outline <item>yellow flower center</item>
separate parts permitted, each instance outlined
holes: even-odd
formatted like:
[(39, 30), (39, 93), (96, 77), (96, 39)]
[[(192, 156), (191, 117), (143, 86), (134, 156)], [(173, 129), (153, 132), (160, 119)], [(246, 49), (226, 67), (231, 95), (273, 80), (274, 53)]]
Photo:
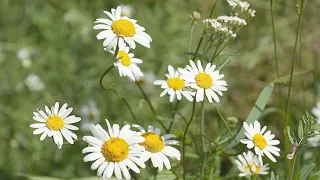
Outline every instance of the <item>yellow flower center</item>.
[(120, 138), (112, 137), (103, 144), (101, 149), (102, 153), (108, 162), (119, 162), (127, 158), (128, 156), (129, 151), (129, 147), (125, 140), (124, 140)]
[(117, 56), (120, 60), (122, 64), (122, 65), (127, 66), (128, 66), (132, 63), (131, 62), (129, 55), (124, 51), (120, 50), (118, 53), (118, 56)]
[(210, 88), (212, 86), (213, 82), (213, 81), (210, 75), (206, 73), (199, 73), (196, 77), (196, 82), (199, 87), (203, 88), (207, 89), (205, 88)]
[(89, 120), (94, 120), (95, 116), (95, 114), (91, 112), (89, 114)]
[(185, 84), (185, 83), (182, 79), (178, 78), (169, 78), (168, 81), (168, 86), (173, 89), (175, 90), (179, 90), (183, 88)]
[(250, 166), (247, 164), (246, 166), (245, 164), (245, 170), (250, 171), (250, 168), (251, 166), (252, 169), (251, 170), (252, 172), (257, 174), (258, 173), (260, 172), (261, 168), (259, 165), (255, 164), (250, 164)]
[(111, 27), (113, 32), (118, 35), (126, 37), (133, 37), (135, 33), (136, 30), (133, 23), (128, 20), (122, 19), (118, 20), (117, 20), (112, 23)]
[(253, 142), (255, 145), (256, 146), (260, 149), (262, 150), (266, 147), (267, 143), (265, 138), (261, 135), (259, 134), (255, 134), (253, 137)]
[(56, 131), (57, 131), (63, 128), (64, 124), (64, 122), (61, 118), (60, 116), (55, 115), (53, 116), (49, 116), (46, 121), (46, 124), (47, 128), (52, 129)]
[(152, 152), (150, 153), (154, 153), (161, 152), (164, 148), (164, 143), (161, 137), (158, 135), (154, 133), (148, 132), (146, 132), (140, 135), (145, 138), (145, 141), (141, 143), (139, 143), (140, 145), (145, 147), (147, 151)]

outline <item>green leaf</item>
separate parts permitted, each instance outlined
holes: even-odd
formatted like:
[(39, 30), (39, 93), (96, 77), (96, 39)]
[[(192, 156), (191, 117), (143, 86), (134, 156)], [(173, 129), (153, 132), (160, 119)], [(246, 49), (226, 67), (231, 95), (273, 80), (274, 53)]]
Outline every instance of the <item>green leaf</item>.
[(313, 162), (312, 164), (303, 168), (300, 173), (300, 180), (305, 180), (312, 171), (315, 166), (315, 165)]
[(299, 139), (302, 139), (304, 135), (304, 130), (303, 123), (300, 119), (298, 127), (298, 135)]
[(24, 177), (29, 180), (60, 180), (62, 179), (52, 177), (44, 176), (40, 176), (28, 174), (22, 173), (18, 173), (17, 176)]
[[(159, 180), (175, 180), (176, 178), (176, 176), (171, 172), (173, 171), (164, 170), (162, 171), (157, 175), (156, 179)], [(153, 177), (151, 178), (149, 178), (153, 180), (155, 178)]]
[[(79, 178), (69, 179), (72, 180), (99, 180), (99, 178), (95, 176), (93, 177), (89, 177)], [(108, 179), (112, 180), (116, 180), (116, 178), (112, 177)]]
[[(272, 82), (265, 87), (259, 95), (249, 115), (246, 120), (247, 123), (252, 123), (259, 118), (267, 103), (272, 94), (274, 88), (274, 84)], [(244, 138), (244, 129), (243, 126), (235, 138), (237, 142)], [(230, 146), (232, 147), (236, 144), (233, 142), (231, 142)]]
[(313, 174), (310, 178), (310, 180), (320, 180), (320, 171), (317, 171), (317, 172)]
[[(290, 75), (286, 75), (286, 76), (281, 77), (274, 80), (273, 83), (278, 84), (282, 84), (284, 85), (289, 83), (290, 79)], [(299, 76), (304, 75), (310, 72), (311, 71), (303, 71), (301, 72), (296, 72), (292, 75), (295, 77), (295, 76)]]
[(291, 144), (296, 145), (298, 144), (298, 142), (293, 131), (292, 130), (290, 126), (287, 126), (287, 131), (289, 139), (291, 143)]

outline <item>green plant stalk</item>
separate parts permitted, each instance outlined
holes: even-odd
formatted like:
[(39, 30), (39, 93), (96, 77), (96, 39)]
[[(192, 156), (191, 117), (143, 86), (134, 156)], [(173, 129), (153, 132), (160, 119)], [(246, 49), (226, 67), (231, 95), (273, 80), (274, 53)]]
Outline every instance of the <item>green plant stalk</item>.
[(191, 116), (187, 125), (186, 126), (183, 136), (183, 151), (182, 149), (183, 153), (182, 157), (183, 161), (183, 179), (185, 180), (186, 178), (186, 171), (187, 169), (186, 164), (185, 149), (185, 142), (188, 129), (191, 123), (194, 118), (196, 103), (195, 99), (193, 102), (193, 103)]
[[(277, 46), (276, 35), (274, 19), (273, 6), (273, 0), (270, 0), (270, 10), (272, 27), (273, 37), (274, 55), (276, 68), (277, 76), (277, 78), (280, 78), (279, 64), (278, 57)], [(279, 95), (281, 106), (281, 114), (282, 118), (284, 118), (285, 106), (284, 100), (283, 97), (282, 86), (283, 85), (279, 84)], [(284, 126), (284, 131), (283, 131), (285, 139), (284, 140), (285, 152), (288, 152), (289, 150), (289, 144), (287, 136), (287, 130), (285, 124)], [(289, 163), (289, 162), (286, 158), (285, 163), (285, 167), (287, 167), (288, 169)]]
[[(193, 23), (190, 31), (189, 45), (188, 48), (188, 52), (191, 52), (191, 46), (193, 34), (194, 26), (194, 25)], [(190, 60), (191, 59), (189, 54), (188, 56), (188, 60)]]
[[(235, 145), (236, 143), (239, 150), (240, 148), (240, 147), (235, 138), (235, 137), (232, 132), (230, 128), (224, 118), (220, 112), (217, 107), (214, 106), (218, 113), (221, 118), (226, 126), (228, 130), (233, 137), (232, 139), (235, 141)], [(249, 169), (255, 180), (257, 180), (257, 178), (260, 179), (258, 175), (257, 177), (256, 174), (254, 174), (251, 170), (250, 164), (249, 164), (247, 160), (243, 155), (243, 157), (245, 160), (247, 164), (250, 168)]]
[(294, 156), (292, 167), (291, 176), (290, 175), (291, 178), (289, 179), (293, 180), (294, 174), (294, 172), (296, 161), (297, 154), (296, 156), (297, 152)]
[(172, 119), (169, 125), (167, 132), (167, 134), (170, 134), (170, 132), (172, 128), (172, 126), (175, 120), (175, 116), (177, 112), (178, 114), (177, 110), (180, 103), (180, 101), (178, 101), (176, 105), (172, 115)]
[(202, 148), (203, 152), (202, 163), (201, 178), (202, 180), (205, 173), (206, 155), (206, 143), (205, 139), (206, 140), (204, 136), (205, 134), (204, 129), (205, 125), (204, 127), (204, 122), (205, 114), (204, 116), (205, 108), (205, 102), (204, 100), (201, 104), (201, 113), (200, 120), (201, 124), (200, 122), (200, 127), (202, 138), (201, 137), (202, 143)]
[[(290, 99), (291, 91), (293, 78), (294, 68), (295, 62), (296, 64), (297, 54), (297, 50), (298, 40), (300, 32), (301, 26), (302, 16), (304, 0), (301, 0), (300, 10), (298, 24), (295, 41), (295, 43), (293, 55), (291, 70), (289, 83), (289, 87), (288, 91), (286, 107), (284, 119), (284, 127), (287, 127), (288, 125), (288, 118)], [(285, 142), (289, 142), (288, 141), (288, 137), (286, 128), (284, 128)], [(288, 154), (289, 152), (289, 148), (286, 148), (285, 150), (285, 154)], [(290, 170), (288, 167), (288, 172), (290, 172)], [(288, 165), (288, 160), (286, 160), (287, 162)], [(287, 144), (289, 143), (285, 143)]]
[[(152, 112), (155, 117), (157, 116), (156, 112), (148, 96), (144, 91), (143, 89), (137, 81), (135, 81), (135, 85), (136, 84), (143, 95), (149, 106)], [(167, 132), (168, 130), (161, 120), (160, 121), (157, 117), (156, 119), (163, 129)]]

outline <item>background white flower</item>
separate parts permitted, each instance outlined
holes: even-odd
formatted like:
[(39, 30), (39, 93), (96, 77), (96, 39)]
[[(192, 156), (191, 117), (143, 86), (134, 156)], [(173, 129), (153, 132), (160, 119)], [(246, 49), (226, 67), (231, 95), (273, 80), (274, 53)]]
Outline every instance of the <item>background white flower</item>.
[(132, 6), (130, 5), (124, 5), (122, 4), (120, 5), (121, 9), (121, 16), (125, 16), (130, 18), (132, 15), (134, 10)]
[(97, 35), (97, 39), (105, 39), (103, 43), (107, 50), (111, 49), (115, 49), (115, 48), (119, 43), (119, 46), (123, 46), (124, 44), (128, 44), (130, 48), (135, 49), (136, 46), (135, 41), (140, 44), (150, 49), (150, 44), (152, 40), (148, 34), (144, 32), (145, 28), (140, 26), (136, 23), (137, 21), (121, 15), (121, 8), (119, 5), (116, 9), (111, 9), (111, 13), (107, 11), (103, 12), (108, 15), (111, 20), (107, 19), (96, 19), (94, 29), (100, 30), (100, 29), (104, 30)]
[(63, 136), (70, 144), (74, 144), (74, 140), (72, 139), (77, 139), (77, 135), (72, 132), (71, 130), (78, 130), (79, 128), (71, 124), (76, 123), (82, 119), (73, 115), (69, 116), (73, 109), (71, 107), (67, 109), (67, 105), (66, 103), (62, 106), (60, 110), (59, 109), (59, 104), (57, 101), (54, 106), (51, 107), (51, 111), (46, 105), (45, 108), (46, 113), (40, 109), (37, 110), (37, 112), (33, 112), (34, 116), (33, 117), (34, 120), (39, 122), (41, 123), (35, 123), (30, 125), (31, 128), (35, 128), (37, 129), (33, 131), (33, 134), (37, 135), (38, 134), (42, 134), (40, 138), (41, 141), (45, 139), (48, 135), (48, 137), (53, 137), (54, 142), (56, 143), (60, 150), (63, 144)]
[[(256, 156), (253, 152), (249, 151), (246, 154), (245, 152), (237, 156), (239, 160), (235, 160), (236, 165), (237, 163), (237, 167), (241, 172), (239, 175), (240, 177), (250, 175), (252, 175), (252, 173), (261, 175), (265, 175), (268, 174), (269, 167), (268, 164), (266, 164), (262, 166), (259, 163), (258, 156)], [(251, 172), (250, 170), (251, 167)]]
[(108, 120), (106, 121), (108, 128), (108, 132), (103, 129), (100, 125), (91, 125), (91, 131), (94, 136), (84, 136), (83, 140), (89, 144), (90, 146), (83, 149), (81, 153), (90, 153), (83, 158), (84, 162), (95, 161), (91, 166), (92, 171), (97, 169), (97, 176), (99, 177), (103, 176), (103, 179), (109, 179), (114, 173), (117, 179), (131, 179), (131, 174), (130, 176), (129, 169), (130, 169), (136, 173), (140, 173), (140, 169), (136, 166), (138, 165), (143, 168), (145, 168), (144, 162), (139, 158), (142, 153), (145, 149), (144, 147), (139, 145), (139, 143), (143, 142), (144, 138), (142, 137), (136, 132), (130, 130), (130, 125), (125, 125), (120, 129), (119, 124), (113, 124), (112, 128)]
[(312, 113), (315, 115), (318, 122), (319, 124), (320, 122), (320, 102), (317, 102), (316, 107), (315, 106), (312, 110)]
[(316, 135), (310, 138), (307, 139), (309, 140), (307, 140), (309, 145), (312, 147), (319, 147), (320, 145), (320, 135)]
[(193, 97), (191, 97), (195, 95), (195, 93), (187, 89), (186, 90), (187, 84), (184, 79), (183, 79), (180, 77), (181, 75), (178, 70), (175, 70), (170, 64), (168, 67), (168, 74), (164, 75), (169, 79), (165, 80), (158, 80), (154, 81), (154, 84), (157, 85), (161, 85), (161, 88), (165, 90), (160, 94), (160, 97), (162, 97), (168, 93), (170, 96), (170, 102), (174, 102), (175, 99), (181, 100), (182, 94), (187, 100), (192, 101), (193, 101)]
[(221, 96), (223, 95), (221, 91), (225, 91), (228, 89), (224, 86), (228, 86), (227, 85), (226, 81), (222, 80), (221, 80), (224, 76), (223, 74), (219, 74), (219, 70), (215, 70), (216, 66), (215, 65), (211, 65), (211, 63), (208, 63), (205, 68), (203, 68), (199, 59), (197, 62), (197, 66), (191, 59), (190, 61), (190, 65), (192, 66), (187, 65), (185, 69), (179, 69), (179, 71), (182, 75), (181, 74), (181, 78), (185, 80), (188, 86), (189, 86), (197, 91), (195, 97), (196, 95), (196, 101), (198, 102), (203, 101), (205, 96), (206, 96), (210, 103), (212, 103), (212, 99), (216, 101), (217, 102), (221, 101), (220, 100), (217, 94)]
[(35, 92), (44, 90), (45, 86), (45, 84), (43, 82), (40, 78), (40, 77), (32, 73), (33, 74), (30, 74), (25, 78), (24, 82), (27, 87), (30, 91), (35, 91)]
[(90, 125), (92, 124), (96, 124), (99, 122), (100, 118), (100, 112), (98, 108), (97, 107), (96, 101), (92, 99), (91, 98), (88, 102), (81, 107), (81, 115), (82, 119), (81, 124), (81, 128), (79, 128), (83, 131), (89, 131), (90, 129)]
[(179, 145), (177, 140), (172, 140), (170, 139), (175, 137), (175, 136), (171, 134), (167, 134), (160, 137), (160, 133), (161, 133), (160, 129), (156, 128), (152, 126), (148, 126), (148, 131), (146, 132), (141, 126), (137, 125), (132, 126), (140, 130), (140, 132), (141, 136), (145, 138), (145, 141), (140, 143), (140, 145), (144, 146), (145, 150), (141, 156), (141, 158), (144, 162), (150, 159), (154, 167), (158, 168), (161, 172), (164, 164), (168, 170), (171, 169), (171, 165), (169, 160), (167, 156), (172, 158), (175, 159), (180, 160), (181, 155), (179, 151), (175, 148), (174, 148), (169, 145)]
[(275, 156), (280, 156), (279, 151), (280, 151), (279, 147), (274, 146), (280, 144), (280, 140), (274, 140), (272, 139), (276, 136), (273, 134), (272, 135), (270, 130), (265, 133), (265, 132), (267, 128), (265, 125), (261, 130), (261, 126), (258, 121), (255, 121), (253, 126), (252, 122), (248, 125), (245, 121), (242, 126), (246, 129), (245, 136), (250, 139), (246, 139), (240, 140), (241, 143), (246, 144), (249, 149), (253, 148), (254, 146), (255, 153), (258, 155), (261, 165), (263, 164), (262, 157), (265, 154), (271, 161), (276, 162), (276, 160), (273, 156), (272, 154), (277, 155)]

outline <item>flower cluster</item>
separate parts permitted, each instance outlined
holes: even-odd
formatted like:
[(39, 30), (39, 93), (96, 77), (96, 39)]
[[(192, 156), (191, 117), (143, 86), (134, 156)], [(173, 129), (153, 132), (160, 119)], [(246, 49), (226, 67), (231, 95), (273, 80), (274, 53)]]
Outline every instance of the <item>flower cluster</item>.
[(248, 2), (243, 2), (239, 0), (227, 0), (229, 4), (232, 8), (232, 13), (231, 11), (232, 16), (220, 16), (215, 19), (210, 18), (203, 20), (206, 35), (213, 41), (217, 41), (218, 43), (227, 42), (233, 40), (236, 36), (237, 33), (241, 28), (242, 27), (246, 25), (246, 19), (249, 17), (254, 17), (255, 10), (249, 8), (250, 6)]
[(272, 131), (269, 131), (266, 132), (267, 128), (265, 125), (262, 129), (260, 124), (257, 120), (253, 123), (248, 124), (244, 121), (243, 126), (246, 131), (245, 134), (248, 139), (244, 139), (240, 141), (242, 143), (247, 145), (247, 148), (251, 149), (254, 148), (255, 153), (258, 155), (259, 161), (262, 166), (263, 164), (262, 156), (266, 155), (271, 161), (276, 162), (276, 160), (273, 156), (273, 155), (278, 156), (280, 156), (280, 151), (279, 147), (274, 146), (280, 144), (280, 140), (274, 140), (272, 139), (276, 136), (270, 132)]
[[(121, 128), (118, 124), (113, 124), (112, 127), (107, 119), (106, 121), (108, 130), (103, 129), (99, 124), (95, 125), (93, 124), (89, 125), (92, 135), (93, 136), (84, 136), (82, 140), (86, 142), (90, 145), (82, 150), (83, 154), (89, 153), (83, 158), (84, 162), (94, 161), (90, 168), (93, 170), (97, 170), (97, 176), (107, 180), (114, 174), (117, 179), (132, 179), (128, 169), (130, 169), (136, 173), (141, 173), (139, 168), (145, 168), (145, 162), (151, 159), (152, 165), (161, 171), (164, 167), (168, 170), (172, 168), (168, 157), (178, 160), (181, 159), (180, 151), (170, 145), (179, 145), (179, 141), (171, 139), (176, 137), (171, 134), (167, 134), (160, 136), (161, 132), (160, 129), (148, 125), (148, 131), (138, 125), (133, 125), (134, 128), (138, 129), (138, 132), (130, 129), (130, 125), (126, 125)], [(52, 137), (59, 149), (62, 148), (63, 142), (63, 136), (71, 145), (78, 136), (70, 130), (78, 130), (79, 128), (71, 124), (79, 122), (82, 119), (71, 114), (73, 108), (67, 108), (67, 104), (64, 104), (59, 110), (59, 104), (58, 102), (50, 109), (45, 105), (45, 112), (39, 109), (34, 114), (33, 119), (39, 122), (30, 125), (31, 128), (37, 128), (32, 134), (42, 134), (40, 138), (41, 141), (47, 137)]]
[(237, 167), (241, 172), (239, 175), (240, 177), (255, 174), (264, 175), (268, 174), (268, 170), (269, 168), (268, 164), (263, 165), (261, 166), (258, 159), (258, 156), (253, 153), (252, 151), (248, 151), (246, 154), (245, 152), (237, 156), (239, 160), (235, 160)]
[(250, 4), (247, 2), (243, 2), (239, 0), (227, 0), (228, 4), (232, 7), (232, 12), (233, 10), (232, 14), (234, 14), (234, 15), (247, 18), (248, 17), (254, 17), (255, 15), (255, 10), (250, 8)]
[(105, 50), (112, 53), (115, 58), (117, 58), (116, 62), (114, 62), (114, 66), (118, 67), (119, 72), (120, 76), (126, 76), (135, 81), (137, 77), (142, 76), (143, 74), (137, 64), (142, 63), (142, 60), (134, 58), (134, 54), (129, 52), (131, 49), (136, 49), (136, 42), (150, 49), (150, 44), (152, 40), (148, 34), (144, 32), (145, 28), (137, 24), (137, 21), (126, 16), (127, 15), (131, 14), (127, 12), (123, 14), (121, 6), (119, 6), (115, 9), (111, 9), (111, 13), (107, 11), (103, 12), (111, 19), (100, 18), (96, 19), (94, 29), (99, 30), (103, 30), (97, 34), (97, 39), (104, 39), (103, 44)]
[(182, 94), (188, 101), (193, 101), (193, 96), (195, 96), (197, 102), (204, 101), (206, 95), (209, 102), (212, 103), (212, 100), (219, 102), (220, 100), (218, 95), (222, 96), (223, 95), (222, 91), (226, 91), (228, 89), (224, 86), (228, 86), (225, 80), (220, 80), (225, 76), (219, 73), (219, 70), (215, 70), (216, 66), (208, 63), (204, 69), (199, 59), (197, 62), (197, 66), (191, 59), (190, 61), (190, 65), (188, 65), (184, 68), (179, 68), (176, 71), (172, 66), (168, 65), (168, 70), (169, 74), (166, 74), (167, 80), (158, 80), (153, 83), (156, 85), (161, 85), (161, 88), (165, 90), (160, 94), (160, 98), (161, 97), (168, 93), (170, 97), (170, 102), (172, 102), (176, 99), (181, 100)]

